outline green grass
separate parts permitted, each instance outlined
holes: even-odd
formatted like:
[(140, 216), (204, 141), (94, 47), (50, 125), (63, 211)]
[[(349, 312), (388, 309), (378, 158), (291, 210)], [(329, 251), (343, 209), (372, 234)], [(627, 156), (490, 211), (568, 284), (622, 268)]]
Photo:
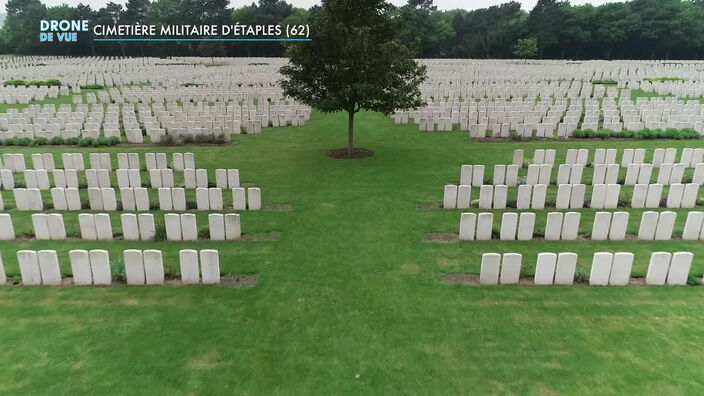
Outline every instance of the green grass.
[[(649, 159), (655, 147), (690, 147), (700, 143), (681, 141), (612, 141), (469, 143), (466, 133), (420, 133), (414, 125), (398, 125), (378, 114), (362, 113), (357, 120), (357, 146), (375, 150), (375, 157), (356, 161), (333, 160), (325, 155), (326, 150), (345, 146), (346, 116), (314, 114), (308, 127), (266, 129), (261, 136), (234, 136), (235, 145), (220, 147), (112, 148), (69, 148), (73, 152), (195, 152), (197, 167), (214, 168), (239, 168), (243, 182), (262, 187), (264, 204), (293, 204), (293, 211), (242, 212), (243, 232), (281, 231), (281, 240), (263, 242), (47, 242), (25, 241), (0, 243), (7, 271), (17, 275), (16, 249), (58, 249), (63, 273), (70, 273), (67, 251), (78, 248), (107, 248), (114, 260), (126, 248), (154, 248), (164, 250), (167, 273), (178, 274), (177, 249), (219, 249), (223, 274), (260, 274), (259, 285), (239, 289), (216, 287), (0, 288), (0, 393), (223, 394), (453, 394), (476, 393), (569, 394), (657, 393), (700, 394), (704, 388), (702, 353), (704, 318), (701, 314), (703, 288), (603, 288), (473, 287), (444, 285), (445, 274), (478, 272), (482, 252), (523, 252), (526, 273), (531, 274), (538, 251), (579, 252), (579, 271), (587, 271), (594, 251), (630, 251), (636, 254), (634, 274), (644, 276), (651, 251), (694, 251), (693, 273), (704, 273), (704, 245), (700, 242), (472, 242), (448, 244), (422, 243), (425, 232), (458, 232), (460, 210), (418, 210), (417, 203), (442, 201), (443, 184), (458, 182), (461, 164), (486, 164), (489, 178), (495, 164), (510, 163), (513, 149), (554, 148), (561, 163), (568, 148), (601, 148), (647, 148)], [(29, 214), (12, 210), (16, 230), (30, 232)], [(589, 231), (594, 211), (584, 209), (581, 232)], [(11, 148), (12, 152), (63, 152), (56, 148)], [(68, 229), (76, 229), (77, 211), (64, 214)], [(204, 212), (198, 214), (199, 229), (206, 225)], [(543, 224), (546, 211), (538, 211), (538, 225)], [(4, 203), (12, 205), (10, 193), (3, 192)], [(680, 232), (685, 210), (677, 217)], [(112, 223), (119, 230), (118, 213)]]

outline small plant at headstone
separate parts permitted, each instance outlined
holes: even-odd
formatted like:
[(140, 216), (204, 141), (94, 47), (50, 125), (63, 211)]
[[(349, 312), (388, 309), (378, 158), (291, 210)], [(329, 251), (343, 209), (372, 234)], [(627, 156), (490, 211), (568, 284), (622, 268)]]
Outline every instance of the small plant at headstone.
[(582, 271), (577, 270), (575, 274), (575, 282), (580, 283), (587, 283), (589, 280), (589, 273)]
[(117, 257), (110, 261), (110, 265), (111, 275), (112, 281), (118, 283), (126, 283), (126, 275), (124, 261), (123, 257)]
[(694, 286), (698, 286), (702, 285), (702, 282), (701, 277), (698, 277), (693, 274), (690, 273), (688, 276), (687, 283), (687, 285)]
[(162, 222), (158, 222), (156, 223), (155, 224), (155, 228), (154, 241), (165, 241), (166, 239), (166, 228), (164, 223)]

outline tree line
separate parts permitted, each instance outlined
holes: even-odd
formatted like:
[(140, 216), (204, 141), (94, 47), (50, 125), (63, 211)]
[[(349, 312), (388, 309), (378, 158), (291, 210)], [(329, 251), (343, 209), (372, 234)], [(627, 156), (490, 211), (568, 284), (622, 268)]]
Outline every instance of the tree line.
[[(407, 4), (399, 7), (391, 6), (392, 15), (399, 23), (395, 33), (400, 41), (414, 50), (417, 57), (426, 58), (536, 58), (559, 59), (704, 59), (704, 0), (636, 0), (600, 5), (571, 5), (568, 1), (540, 0), (532, 10), (524, 11), (516, 0), (477, 10), (438, 10), (431, 0), (408, 0)], [(111, 2), (96, 11), (86, 4), (47, 7), (38, 0), (9, 0), (6, 5), (7, 16), (0, 33), (0, 54), (119, 56), (282, 56), (285, 48), (282, 43), (165, 42), (134, 43), (116, 42), (93, 42), (92, 33), (79, 33), (79, 43), (39, 43), (39, 21), (43, 19), (88, 19), (93, 24), (239, 24), (257, 25), (306, 23), (314, 13), (322, 11), (320, 6), (304, 9), (295, 7), (283, 0), (261, 0), (248, 6), (232, 9), (228, 7), (228, 0), (128, 0), (125, 6)]]

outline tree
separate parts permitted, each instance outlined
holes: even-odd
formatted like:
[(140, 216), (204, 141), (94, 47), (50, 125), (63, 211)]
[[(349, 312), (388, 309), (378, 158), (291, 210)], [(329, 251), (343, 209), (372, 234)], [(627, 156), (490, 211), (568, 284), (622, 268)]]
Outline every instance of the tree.
[(33, 54), (40, 53), (43, 49), (39, 40), (38, 28), (41, 20), (46, 19), (47, 11), (46, 7), (38, 0), (9, 0), (6, 5), (6, 9), (7, 15), (3, 27), (7, 43), (13, 47), (13, 52), (23, 54)]
[(569, 3), (555, 0), (538, 0), (536, 6), (531, 10), (529, 20), (529, 25), (538, 42), (541, 58), (547, 49), (559, 46), (565, 20), (567, 16), (566, 11), (569, 7)]
[(279, 70), (284, 77), (280, 84), (285, 94), (324, 112), (346, 111), (348, 115), (348, 135), (347, 158), (354, 158), (354, 115), (362, 109), (390, 114), (396, 109), (406, 109), (418, 107), (422, 104), (419, 86), (426, 78), (426, 67), (418, 64), (413, 58), (413, 52), (398, 41), (399, 20), (391, 16), (392, 5), (383, 0), (324, 0), (320, 10), (311, 14), (311, 42), (291, 44), (286, 51), (290, 62)]
[(536, 37), (529, 37), (531, 38), (518, 39), (516, 44), (514, 48), (514, 54), (518, 57), (524, 59), (530, 59), (535, 58), (538, 54), (538, 45)]

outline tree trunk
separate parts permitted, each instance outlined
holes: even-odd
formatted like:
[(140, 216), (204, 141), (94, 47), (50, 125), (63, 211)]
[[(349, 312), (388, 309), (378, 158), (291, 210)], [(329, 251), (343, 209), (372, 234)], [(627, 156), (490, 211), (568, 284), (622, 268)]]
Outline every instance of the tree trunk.
[(348, 123), (348, 141), (347, 154), (350, 159), (353, 158), (354, 150), (354, 111), (348, 111), (349, 116)]

